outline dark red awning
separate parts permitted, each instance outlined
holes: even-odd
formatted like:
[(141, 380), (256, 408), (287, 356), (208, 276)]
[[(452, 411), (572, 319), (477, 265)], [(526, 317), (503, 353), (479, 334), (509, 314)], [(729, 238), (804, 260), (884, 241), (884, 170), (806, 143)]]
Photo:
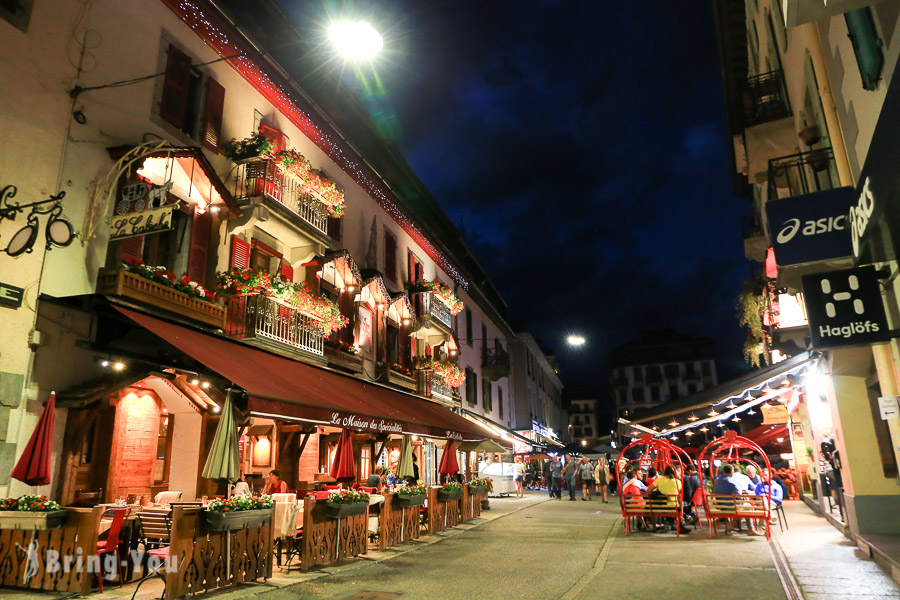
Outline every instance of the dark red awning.
[(436, 403), (309, 365), (237, 342), (164, 321), (120, 306), (114, 306), (118, 311), (209, 368), (247, 391), (250, 396), (249, 407), (254, 415), (310, 422), (323, 425), (382, 433), (414, 434), (429, 437), (461, 441), (480, 440), (491, 436), (469, 420)]

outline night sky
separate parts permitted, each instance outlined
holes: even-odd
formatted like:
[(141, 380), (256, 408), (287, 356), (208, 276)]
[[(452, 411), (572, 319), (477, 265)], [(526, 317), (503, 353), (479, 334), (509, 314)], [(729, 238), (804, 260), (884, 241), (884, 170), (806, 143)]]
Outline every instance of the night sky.
[[(715, 339), (720, 377), (730, 377), (743, 368), (741, 332), (735, 318), (735, 299), (750, 267), (743, 253), (739, 219), (749, 205), (732, 193), (721, 83), (711, 3), (535, 1), (423, 2), (326, 3), (282, 1), (304, 36), (321, 39), (324, 24), (340, 15), (366, 18), (385, 36), (385, 50), (371, 66), (344, 69), (344, 81), (354, 85), (385, 137), (397, 145), (458, 228), (508, 304), (508, 319), (523, 323), (543, 344), (556, 351), (565, 384), (594, 384), (603, 404), (607, 397), (607, 352), (646, 328), (666, 327)], [(581, 332), (589, 339), (585, 350), (572, 351), (563, 342), (565, 332)]]

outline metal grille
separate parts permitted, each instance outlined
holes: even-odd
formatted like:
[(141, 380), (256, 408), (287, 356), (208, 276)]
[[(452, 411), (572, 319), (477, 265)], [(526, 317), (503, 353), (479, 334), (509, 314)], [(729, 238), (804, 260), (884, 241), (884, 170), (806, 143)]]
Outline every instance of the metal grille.
[(746, 127), (785, 118), (791, 115), (791, 111), (781, 71), (777, 70), (748, 78), (744, 94), (744, 123)]
[(323, 355), (323, 336), (316, 320), (294, 308), (279, 303), (265, 296), (252, 295), (234, 297), (229, 300), (226, 333), (233, 337), (245, 339), (257, 337), (269, 339), (291, 347), (318, 355)]
[(442, 301), (434, 297), (434, 293), (433, 292), (428, 295), (430, 300), (430, 306), (429, 310), (432, 317), (433, 318), (450, 328), (452, 327), (451, 315), (450, 310)]
[(768, 178), (768, 200), (792, 197), (833, 189), (840, 186), (832, 148), (822, 148), (792, 155), (776, 158), (769, 160)]
[(438, 398), (447, 400), (451, 400), (452, 391), (451, 387), (448, 385), (439, 377), (432, 375), (430, 383), (431, 395), (434, 398)]
[(234, 196), (236, 200), (240, 201), (262, 196), (266, 196), (283, 205), (321, 233), (326, 233), (327, 225), (327, 214), (324, 205), (304, 190), (300, 180), (286, 173), (271, 159), (255, 159), (239, 164), (236, 171)]

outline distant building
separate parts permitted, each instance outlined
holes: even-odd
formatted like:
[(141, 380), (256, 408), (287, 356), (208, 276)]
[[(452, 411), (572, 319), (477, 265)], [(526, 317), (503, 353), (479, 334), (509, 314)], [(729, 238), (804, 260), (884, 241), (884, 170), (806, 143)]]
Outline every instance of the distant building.
[(638, 339), (618, 347), (610, 353), (611, 375), (611, 386), (615, 418), (631, 418), (643, 411), (675, 399), (693, 394), (717, 384), (717, 379), (712, 342), (708, 339), (680, 334), (670, 328), (640, 332)]
[(511, 383), (513, 399), (511, 410), (513, 416), (512, 428), (540, 443), (543, 437), (558, 439), (565, 434), (565, 423), (562, 410), (562, 399), (563, 385), (558, 375), (558, 369), (554, 356), (545, 354), (533, 337), (528, 332), (519, 332), (509, 342), (512, 368)]
[(565, 393), (569, 404), (568, 412), (569, 438), (571, 442), (580, 443), (585, 446), (593, 447), (599, 434), (597, 423), (597, 398), (592, 389), (574, 389)]

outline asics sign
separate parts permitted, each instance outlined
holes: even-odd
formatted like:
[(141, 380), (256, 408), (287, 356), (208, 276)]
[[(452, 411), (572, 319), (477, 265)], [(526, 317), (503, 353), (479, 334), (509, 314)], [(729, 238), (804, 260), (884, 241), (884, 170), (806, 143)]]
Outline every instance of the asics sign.
[(785, 266), (817, 262), (851, 255), (850, 222), (847, 216), (855, 199), (855, 190), (849, 186), (788, 198), (769, 201), (765, 206), (777, 264)]

